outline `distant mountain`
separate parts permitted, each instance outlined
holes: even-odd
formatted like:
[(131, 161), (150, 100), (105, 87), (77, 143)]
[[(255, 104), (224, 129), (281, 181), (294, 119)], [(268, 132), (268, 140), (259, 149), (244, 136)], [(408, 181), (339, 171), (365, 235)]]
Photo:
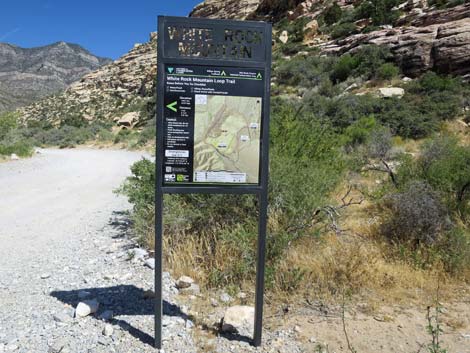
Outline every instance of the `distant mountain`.
[(31, 103), (44, 97), (62, 91), (72, 83), (78, 81), (86, 74), (102, 66), (112, 62), (112, 60), (95, 56), (85, 49), (78, 45), (62, 42), (58, 42), (47, 46), (32, 48), (23, 48), (5, 43), (0, 43), (0, 112), (12, 110)]
[(90, 121), (97, 119), (111, 120), (129, 112), (144, 112), (153, 107), (146, 107), (150, 101), (154, 107), (155, 84), (157, 65), (157, 33), (151, 33), (149, 42), (135, 45), (130, 51), (112, 63), (88, 73), (68, 87), (65, 91), (38, 101), (19, 109), (24, 121), (39, 120), (58, 124), (68, 117), (82, 118)]

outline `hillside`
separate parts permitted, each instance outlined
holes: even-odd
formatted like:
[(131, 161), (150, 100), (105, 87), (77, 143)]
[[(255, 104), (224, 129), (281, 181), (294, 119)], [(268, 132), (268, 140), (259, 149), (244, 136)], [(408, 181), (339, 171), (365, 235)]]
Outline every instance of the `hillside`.
[(109, 59), (97, 57), (78, 45), (64, 42), (59, 42), (47, 46), (32, 48), (23, 48), (5, 43), (0, 43), (0, 112), (7, 111), (29, 104), (42, 98), (59, 92), (88, 73), (112, 61)]
[(87, 74), (80, 80), (74, 83), (61, 94), (43, 100), (21, 109), (23, 121), (37, 120), (46, 121), (57, 124), (68, 116), (77, 116), (86, 120), (110, 120), (127, 112), (145, 110), (146, 100), (154, 96), (154, 86), (156, 71), (156, 35), (152, 34), (149, 42), (142, 44), (137, 44), (126, 54), (114, 62), (93, 72)]
[[(379, 13), (371, 8), (372, 4), (380, 0), (351, 2), (293, 1), (288, 2), (251, 0), (245, 2), (210, 0), (197, 5), (190, 15), (196, 17), (260, 20), (274, 21), (277, 46), (282, 56), (289, 57), (305, 50), (313, 50), (322, 54), (332, 55), (353, 54), (363, 47), (369, 45), (377, 45), (388, 49), (393, 61), (407, 76), (416, 77), (430, 69), (443, 74), (457, 74), (467, 79), (470, 71), (470, 60), (467, 54), (470, 49), (470, 3), (447, 8), (439, 9), (424, 2), (414, 1), (401, 2), (397, 0), (385, 2)], [(86, 75), (78, 82), (70, 86), (64, 93), (43, 100), (21, 109), (23, 121), (37, 120), (48, 121), (56, 125), (67, 117), (74, 116), (88, 120), (109, 120), (118, 119), (128, 112), (136, 112), (139, 120), (148, 120), (154, 112), (152, 99), (156, 72), (156, 35), (152, 35), (149, 42), (136, 45), (130, 52), (111, 64)]]

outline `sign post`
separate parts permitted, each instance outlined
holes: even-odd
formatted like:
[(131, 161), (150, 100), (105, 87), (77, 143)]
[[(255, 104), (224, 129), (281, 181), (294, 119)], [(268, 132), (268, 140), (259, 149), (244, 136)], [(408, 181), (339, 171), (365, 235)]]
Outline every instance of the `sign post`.
[(157, 119), (155, 233), (155, 289), (156, 297), (155, 320), (155, 345), (160, 350), (162, 346), (162, 283), (163, 195), (196, 193), (217, 194), (253, 194), (259, 197), (259, 230), (258, 234), (254, 345), (261, 346), (264, 291), (267, 212), (268, 200), (268, 169), (271, 49), (271, 24), (259, 22), (199, 19), (161, 16), (158, 25)]

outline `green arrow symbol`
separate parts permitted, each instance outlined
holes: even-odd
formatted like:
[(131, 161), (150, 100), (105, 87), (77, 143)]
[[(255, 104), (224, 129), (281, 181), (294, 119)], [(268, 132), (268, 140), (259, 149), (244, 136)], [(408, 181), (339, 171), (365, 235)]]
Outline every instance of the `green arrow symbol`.
[(176, 109), (177, 101), (175, 101), (171, 103), (166, 106), (169, 109), (175, 112), (177, 112), (177, 107)]

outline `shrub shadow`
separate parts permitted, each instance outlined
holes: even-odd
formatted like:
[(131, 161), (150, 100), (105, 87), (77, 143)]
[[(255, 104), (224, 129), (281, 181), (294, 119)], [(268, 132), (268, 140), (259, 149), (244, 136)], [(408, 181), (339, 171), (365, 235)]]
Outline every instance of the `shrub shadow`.
[(113, 227), (118, 233), (112, 236), (113, 239), (123, 238), (127, 238), (131, 235), (132, 229), (132, 223), (130, 219), (128, 211), (113, 211), (112, 216), (109, 221), (109, 225)]
[[(86, 299), (79, 299), (79, 292), (89, 292), (88, 298), (96, 298), (100, 304), (98, 312), (94, 315), (95, 319), (100, 320), (100, 315), (107, 310), (112, 310), (114, 318), (107, 321), (111, 323), (118, 325), (124, 330), (145, 344), (154, 345), (154, 337), (134, 327), (124, 320), (116, 318), (120, 316), (131, 316), (154, 315), (155, 311), (155, 302), (154, 298), (147, 298), (143, 289), (137, 287), (132, 285), (117, 285), (117, 286), (98, 288), (84, 288), (76, 290), (62, 291), (53, 291), (50, 295), (58, 300), (75, 308), (79, 302)], [(169, 316), (177, 316), (189, 321), (189, 317), (177, 306), (166, 301), (163, 301), (163, 314)]]

